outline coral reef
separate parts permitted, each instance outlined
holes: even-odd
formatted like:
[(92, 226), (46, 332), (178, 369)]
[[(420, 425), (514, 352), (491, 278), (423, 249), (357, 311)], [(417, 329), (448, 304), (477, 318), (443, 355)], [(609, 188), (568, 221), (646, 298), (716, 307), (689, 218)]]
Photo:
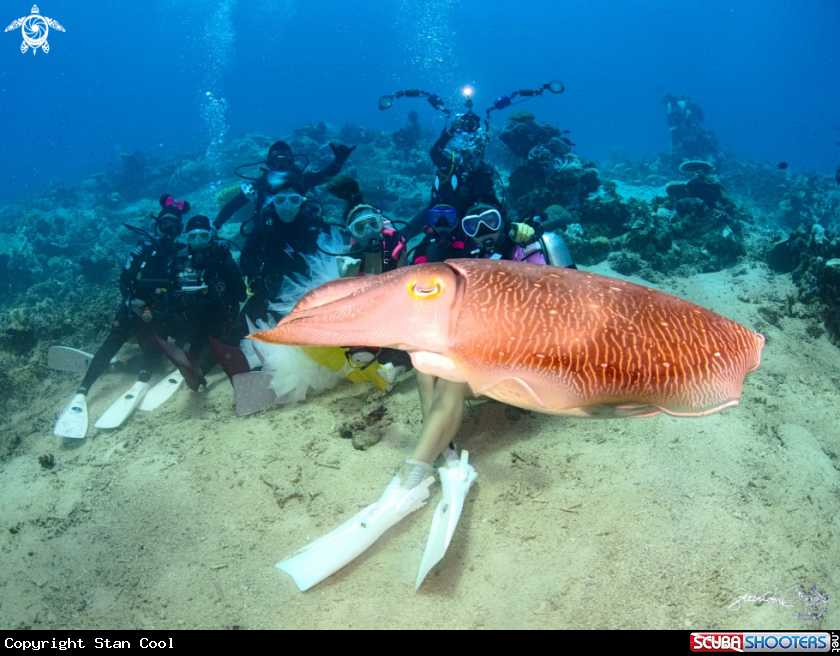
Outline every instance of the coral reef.
[(514, 169), (510, 176), (508, 191), (511, 208), (518, 214), (523, 214), (533, 211), (540, 211), (550, 205), (559, 205), (569, 208), (580, 208), (590, 195), (598, 190), (601, 184), (597, 169), (574, 155), (556, 156), (545, 145), (538, 145), (531, 149), (525, 163)]
[[(675, 162), (671, 155), (634, 164), (625, 160), (612, 165), (610, 172), (633, 181), (634, 187), (603, 179), (595, 165), (574, 155), (553, 129), (543, 130), (529, 113), (521, 113), (508, 121), (500, 137), (518, 157), (529, 147), (527, 157), (511, 172), (508, 192), (508, 210), (513, 216), (536, 212), (544, 213), (546, 227), (563, 235), (575, 259), (582, 264), (593, 264), (607, 258), (617, 272), (637, 274), (654, 281), (667, 274), (688, 275), (697, 271), (713, 271), (732, 264), (745, 253), (744, 227), (754, 221), (751, 214), (740, 210), (724, 191), (713, 164), (705, 159), (694, 158)], [(702, 110), (692, 102), (675, 99), (682, 127), (694, 125), (702, 119)], [(688, 179), (670, 180), (662, 171), (679, 170)]]
[(803, 223), (787, 237), (780, 237), (766, 252), (766, 259), (771, 268), (782, 273), (789, 273), (797, 288), (797, 295), (791, 302), (792, 309), (787, 315), (824, 322), (830, 339), (840, 347), (840, 232), (835, 228), (826, 228), (816, 223), (807, 228)]
[(231, 184), (233, 185), (225, 186), (216, 193), (215, 198), (216, 207), (219, 209), (223, 208), (229, 201), (240, 193), (241, 189), (241, 184)]
[(370, 144), (376, 140), (380, 134), (378, 131), (365, 127), (350, 123), (342, 126), (339, 132), (339, 137), (341, 141), (348, 144), (361, 145)]
[(528, 158), (531, 150), (537, 146), (547, 144), (553, 139), (557, 139), (552, 149), (552, 153), (556, 147), (559, 151), (554, 154), (561, 155), (570, 152), (570, 148), (559, 140), (562, 132), (557, 128), (547, 124), (540, 125), (536, 123), (535, 116), (529, 111), (518, 111), (508, 117), (500, 134), (499, 138), (517, 158), (523, 159)]
[(791, 229), (804, 223), (807, 227), (817, 222), (826, 225), (838, 220), (840, 207), (840, 197), (830, 186), (829, 181), (814, 175), (808, 176), (796, 175), (786, 187), (782, 200), (778, 204), (780, 218), (784, 225)]

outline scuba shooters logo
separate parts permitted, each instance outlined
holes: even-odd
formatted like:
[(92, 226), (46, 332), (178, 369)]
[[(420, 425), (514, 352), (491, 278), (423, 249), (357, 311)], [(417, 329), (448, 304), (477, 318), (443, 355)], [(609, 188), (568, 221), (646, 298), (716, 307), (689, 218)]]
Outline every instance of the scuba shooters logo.
[(765, 632), (751, 631), (719, 632), (712, 631), (708, 632), (691, 632), (690, 637), (690, 652), (797, 652), (825, 652), (834, 651), (837, 643), (836, 632)]
[(18, 19), (12, 22), (4, 31), (7, 32), (14, 30), (20, 27), (23, 39), (20, 49), (22, 53), (26, 53), (30, 47), (35, 55), (39, 47), (44, 53), (48, 53), (50, 48), (47, 39), (50, 27), (65, 33), (65, 29), (56, 21), (41, 15), (37, 5), (33, 5), (30, 15)]

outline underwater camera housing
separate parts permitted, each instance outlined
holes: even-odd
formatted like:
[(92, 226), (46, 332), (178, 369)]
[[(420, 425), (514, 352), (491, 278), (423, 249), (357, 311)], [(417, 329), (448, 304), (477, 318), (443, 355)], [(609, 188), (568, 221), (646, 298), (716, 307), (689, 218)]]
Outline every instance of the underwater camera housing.
[(208, 286), (202, 280), (201, 272), (200, 272), (188, 267), (185, 271), (178, 274), (178, 278), (180, 291), (188, 294), (192, 294), (200, 292), (206, 293)]
[(474, 133), (480, 128), (481, 122), (480, 117), (471, 110), (464, 114), (459, 114), (453, 119), (452, 126), (455, 131), (470, 133)]
[(478, 125), (471, 130), (463, 129), (458, 131), (449, 143), (443, 153), (449, 158), (453, 158), (464, 168), (468, 170), (472, 170), (478, 167), (483, 160), (486, 147), (489, 137), (486, 132), (478, 132)]

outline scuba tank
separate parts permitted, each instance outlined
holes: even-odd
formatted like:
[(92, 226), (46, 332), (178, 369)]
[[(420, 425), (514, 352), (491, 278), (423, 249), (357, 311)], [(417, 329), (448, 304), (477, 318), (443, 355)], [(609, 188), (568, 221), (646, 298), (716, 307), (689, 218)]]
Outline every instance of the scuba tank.
[(539, 241), (546, 263), (552, 266), (564, 268), (576, 268), (574, 262), (567, 246), (563, 238), (559, 235), (553, 232), (547, 231), (540, 237)]

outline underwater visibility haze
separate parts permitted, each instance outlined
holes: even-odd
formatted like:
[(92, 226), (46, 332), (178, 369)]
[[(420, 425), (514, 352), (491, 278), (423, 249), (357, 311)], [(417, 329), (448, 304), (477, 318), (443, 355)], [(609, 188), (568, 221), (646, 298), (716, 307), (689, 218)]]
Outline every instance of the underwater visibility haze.
[[(840, 589), (840, 455), (836, 424), (840, 393), (840, 6), (834, 0), (596, 0), (493, 2), (470, 0), (90, 0), (0, 1), (0, 182), (0, 626), (8, 628), (617, 628), (823, 630), (838, 624), (830, 600)], [(370, 512), (392, 518), (373, 547), (357, 533)], [(545, 285), (529, 259), (537, 249), (544, 264), (578, 268)], [(444, 266), (442, 259), (467, 257), (488, 262)], [(505, 343), (522, 338), (526, 344), (509, 360)], [(551, 365), (569, 374), (545, 377)]]

